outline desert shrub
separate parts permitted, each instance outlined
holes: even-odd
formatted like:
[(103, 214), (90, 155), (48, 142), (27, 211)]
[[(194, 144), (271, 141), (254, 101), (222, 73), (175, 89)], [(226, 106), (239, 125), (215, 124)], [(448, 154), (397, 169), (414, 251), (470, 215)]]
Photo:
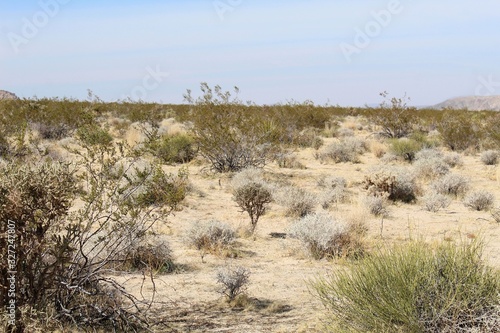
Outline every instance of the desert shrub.
[(185, 163), (191, 161), (195, 157), (197, 152), (194, 140), (191, 136), (183, 134), (176, 134), (178, 135), (166, 136), (162, 137), (157, 143), (153, 144), (153, 153), (165, 163)]
[(396, 201), (400, 201), (408, 203), (415, 200), (418, 190), (416, 183), (415, 176), (406, 168), (381, 168), (372, 172), (369, 176), (365, 176), (363, 183), (366, 190), (368, 190), (368, 194), (374, 196), (386, 196), (389, 200)]
[(415, 158), (417, 152), (422, 149), (422, 145), (418, 142), (414, 140), (406, 138), (401, 138), (397, 139), (392, 139), (389, 146), (390, 152), (399, 157), (407, 161), (412, 162)]
[(317, 134), (317, 130), (313, 128), (308, 128), (297, 134), (294, 140), (294, 144), (304, 148), (311, 147), (317, 150), (318, 149), (323, 145), (323, 139)]
[(365, 152), (367, 148), (364, 140), (354, 137), (348, 137), (339, 142), (335, 142), (327, 147), (319, 154), (319, 158), (323, 161), (332, 160), (336, 163), (342, 163), (346, 162), (359, 163), (359, 155)]
[(267, 187), (259, 183), (253, 182), (255, 183), (248, 183), (242, 186), (235, 189), (233, 193), (234, 199), (238, 205), (241, 209), (249, 214), (251, 221), (251, 232), (253, 233), (256, 227), (257, 223), (259, 219), (266, 211), (268, 207), (268, 204), (272, 202), (272, 197), (271, 193)]
[(312, 212), (314, 209), (316, 202), (316, 198), (310, 193), (300, 188), (292, 187), (286, 187), (281, 189), (277, 195), (276, 200), (280, 205), (284, 206), (286, 210), (285, 214), (288, 216), (297, 217), (302, 217)]
[(348, 270), (339, 269), (333, 271), (329, 277), (320, 277), (311, 284), (319, 297), (328, 310), (328, 332), (499, 332), (500, 315), (499, 308), (500, 279), (498, 272), (486, 266), (481, 257), (481, 247), (477, 242), (462, 245), (446, 244), (433, 247), (423, 243), (413, 243), (397, 246), (387, 251), (368, 256), (359, 264), (354, 265)]
[(246, 289), (248, 285), (250, 276), (250, 272), (246, 268), (239, 266), (229, 266), (219, 268), (216, 275), (216, 280), (221, 286), (218, 291), (220, 294), (225, 295), (228, 299), (230, 301), (234, 300), (237, 296), (243, 293)]
[(453, 151), (462, 151), (469, 148), (478, 149), (481, 139), (481, 129), (479, 124), (474, 115), (465, 111), (449, 110), (442, 113), (442, 119), (438, 124), (438, 129), (443, 143)]
[(110, 133), (106, 130), (95, 124), (87, 125), (78, 128), (76, 134), (77, 138), (83, 143), (88, 146), (94, 146), (98, 145), (103, 146), (107, 146), (111, 144), (113, 140), (113, 138)]
[(186, 237), (188, 244), (199, 251), (201, 256), (202, 262), (206, 253), (211, 253), (219, 255), (223, 254), (234, 242), (236, 238), (236, 233), (229, 225), (216, 220), (212, 220), (204, 222), (200, 221), (195, 222), (188, 231)]
[(464, 204), (471, 209), (478, 211), (486, 210), (492, 208), (494, 201), (494, 195), (487, 191), (483, 190), (479, 190), (469, 193), (464, 199)]
[(451, 202), (450, 198), (446, 195), (438, 193), (434, 191), (429, 191), (427, 194), (422, 197), (422, 200), (423, 208), (428, 211), (432, 212), (436, 212), (440, 210), (441, 208), (445, 208), (449, 206)]
[(500, 155), (498, 151), (494, 150), (487, 150), (482, 153), (480, 157), (482, 163), (486, 165), (494, 165), (498, 164), (499, 157)]
[(328, 176), (319, 178), (318, 185), (324, 189), (321, 194), (319, 199), (322, 206), (325, 209), (329, 208), (332, 203), (338, 204), (346, 200), (348, 194), (346, 188), (347, 184), (345, 178), (341, 177)]
[[(413, 127), (416, 122), (416, 112), (415, 108), (407, 106), (407, 102), (405, 97), (401, 98), (392, 97), (389, 103), (384, 101), (379, 108), (371, 110), (370, 118), (374, 124), (381, 127), (381, 131), (379, 134), (385, 137), (392, 138), (400, 138), (408, 136), (412, 131)], [(389, 95), (385, 91), (380, 95), (385, 98)]]
[(289, 232), (291, 237), (299, 239), (305, 246), (310, 254), (316, 259), (321, 259), (325, 257), (332, 258), (345, 256), (360, 257), (363, 253), (363, 247), (359, 238), (353, 233), (348, 224), (332, 217), (324, 213), (315, 213), (304, 216), (292, 225)]
[[(185, 96), (186, 100), (193, 105), (192, 113), (189, 120), (193, 122), (193, 131), (200, 154), (208, 160), (211, 169), (216, 172), (238, 171), (250, 167), (263, 167), (270, 157), (270, 139), (273, 134), (269, 129), (267, 120), (252, 112), (236, 98), (231, 98), (231, 93), (222, 91), (219, 85), (212, 89), (206, 83), (202, 83), (201, 88), (203, 95), (195, 100), (189, 90)], [(239, 89), (235, 88), (236, 94)]]
[(353, 137), (354, 135), (354, 131), (352, 129), (348, 128), (346, 128), (342, 127), (337, 130), (337, 136), (340, 137)]
[(178, 174), (165, 173), (159, 165), (143, 171), (137, 170), (137, 176), (135, 182), (140, 182), (141, 186), (134, 195), (136, 198), (136, 204), (144, 207), (151, 206), (158, 206), (169, 207), (173, 209), (177, 209), (178, 205), (183, 201), (187, 194), (189, 186), (187, 169), (179, 169)]
[(301, 162), (297, 160), (297, 157), (293, 154), (291, 153), (282, 152), (275, 154), (274, 158), (280, 168), (299, 169), (306, 169), (306, 168)]
[(438, 151), (430, 149), (425, 149), (416, 154), (415, 159), (413, 166), (416, 174), (420, 177), (431, 179), (447, 174), (449, 171), (449, 166), (444, 161), (442, 154)]
[(387, 216), (389, 212), (388, 205), (388, 201), (387, 196), (378, 196), (368, 195), (363, 198), (362, 202), (363, 204), (372, 215), (377, 216)]
[(264, 172), (259, 168), (254, 168), (251, 167), (244, 169), (235, 174), (231, 180), (231, 187), (233, 191), (237, 188), (247, 185), (249, 183), (258, 183), (263, 185), (267, 184), (264, 178)]
[[(16, 271), (15, 279), (16, 323), (10, 326), (9, 331), (15, 327), (22, 330), (24, 318), (21, 318), (20, 307), (29, 306), (42, 311), (54, 301), (56, 285), (60, 278), (65, 272), (65, 267), (68, 263), (66, 256), (71, 255), (72, 250), (69, 244), (65, 244), (62, 239), (52, 238), (57, 234), (64, 231), (64, 219), (68, 216), (74, 195), (76, 182), (68, 165), (47, 163), (37, 164), (32, 163), (20, 165), (14, 163), (1, 166), (0, 175), (0, 233), (8, 237), (0, 237), (1, 257), (0, 268), (0, 306), (4, 310), (12, 297), (8, 296), (10, 271)], [(2, 249), (10, 249), (15, 256), (14, 261), (7, 257), (8, 253)]]
[(440, 178), (435, 181), (431, 184), (431, 188), (435, 190), (438, 193), (446, 195), (452, 195), (456, 197), (465, 195), (469, 189), (469, 180), (465, 177), (460, 175), (452, 174), (447, 174)]
[(443, 156), (443, 161), (452, 168), (457, 167), (463, 166), (463, 161), (462, 157), (459, 153), (455, 152), (450, 152), (452, 153), (448, 153)]
[(151, 270), (155, 272), (164, 273), (172, 272), (175, 268), (174, 264), (172, 251), (169, 244), (165, 239), (152, 235), (147, 237), (134, 244), (123, 253), (121, 253), (120, 264), (116, 269), (128, 271), (137, 270)]
[(0, 131), (0, 157), (4, 157), (8, 155), (10, 150), (10, 146), (4, 134)]

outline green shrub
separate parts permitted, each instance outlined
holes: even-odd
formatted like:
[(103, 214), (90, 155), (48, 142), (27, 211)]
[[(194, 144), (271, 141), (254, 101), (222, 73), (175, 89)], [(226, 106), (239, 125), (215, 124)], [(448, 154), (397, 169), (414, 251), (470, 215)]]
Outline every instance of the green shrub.
[(444, 111), (442, 118), (437, 127), (443, 143), (453, 151), (462, 151), (469, 148), (478, 149), (482, 138), (482, 132), (480, 124), (476, 118), (478, 116), (473, 113), (465, 111), (450, 110), (448, 111)]
[(390, 141), (390, 151), (395, 155), (407, 161), (412, 162), (415, 158), (416, 153), (422, 149), (422, 144), (412, 139), (402, 138), (398, 139), (394, 139)]
[(168, 163), (185, 163), (191, 161), (196, 155), (196, 151), (194, 139), (191, 136), (183, 134), (178, 134), (171, 136), (164, 136), (157, 145), (154, 149), (155, 156), (159, 157), (163, 162)]
[(87, 125), (83, 126), (78, 129), (76, 134), (78, 139), (84, 144), (88, 146), (107, 146), (111, 144), (113, 140), (113, 138), (109, 132), (96, 124)]
[(384, 253), (378, 253), (368, 257), (348, 270), (343, 269), (333, 270), (331, 277), (317, 279), (312, 285), (322, 302), (328, 307), (330, 323), (329, 332), (413, 332), (417, 333), (446, 332), (499, 332), (500, 316), (500, 274), (485, 265), (481, 258), (481, 245), (474, 242), (466, 245), (443, 244), (435, 248), (423, 243), (413, 243), (395, 247)]
[[(401, 98), (392, 97), (389, 103), (383, 102), (378, 109), (373, 109), (370, 115), (370, 119), (375, 123), (373, 124), (380, 126), (382, 130), (379, 134), (385, 137), (392, 138), (399, 138), (408, 136), (412, 131), (413, 127), (416, 123), (416, 109), (412, 107), (407, 106), (406, 99), (405, 97)], [(388, 96), (387, 92), (384, 92), (379, 95), (385, 98)]]

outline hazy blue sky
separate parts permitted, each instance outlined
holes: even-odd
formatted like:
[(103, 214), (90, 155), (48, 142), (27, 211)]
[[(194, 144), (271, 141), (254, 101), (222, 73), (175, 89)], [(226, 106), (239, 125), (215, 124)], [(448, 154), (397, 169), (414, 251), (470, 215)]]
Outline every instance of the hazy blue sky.
[(179, 104), (186, 89), (198, 92), (199, 83), (219, 84), (228, 89), (238, 85), (242, 100), (250, 100), (259, 104), (311, 100), (318, 104), (362, 105), (381, 102), (379, 93), (385, 90), (397, 97), (407, 94), (415, 105), (435, 104), (453, 96), (500, 94), (500, 1), (432, 0), (303, 0), (184, 0), (102, 1), (86, 0), (0, 1), (0, 89), (9, 90), (22, 97), (70, 97), (85, 99), (89, 88), (106, 101), (128, 98)]

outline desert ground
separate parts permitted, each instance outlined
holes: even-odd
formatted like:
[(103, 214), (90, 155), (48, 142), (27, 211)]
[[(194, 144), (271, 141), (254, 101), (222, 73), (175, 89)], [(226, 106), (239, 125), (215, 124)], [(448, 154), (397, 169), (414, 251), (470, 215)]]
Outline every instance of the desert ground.
[[(346, 266), (348, 258), (314, 260), (297, 239), (272, 237), (271, 233), (286, 233), (296, 218), (287, 217), (279, 204), (273, 203), (268, 211), (259, 221), (253, 236), (241, 232), (249, 227), (249, 217), (234, 203), (231, 187), (231, 174), (214, 174), (206, 171), (207, 164), (198, 158), (188, 165), (190, 181), (193, 189), (184, 202), (181, 209), (168, 218), (168, 223), (158, 227), (158, 232), (166, 235), (174, 252), (175, 262), (183, 267), (177, 273), (156, 276), (157, 298), (166, 304), (158, 315), (165, 315), (169, 322), (169, 329), (180, 332), (322, 332), (325, 310), (309, 285), (310, 281)], [(366, 192), (361, 183), (375, 166), (393, 164), (411, 168), (410, 163), (403, 161), (385, 162), (369, 151), (361, 155), (360, 163), (324, 163), (314, 157), (318, 150), (311, 148), (295, 149), (293, 153), (305, 169), (279, 168), (275, 162), (264, 167), (264, 174), (276, 182), (302, 188), (318, 197), (323, 193), (317, 182), (324, 176), (344, 177), (347, 182), (347, 199), (326, 209), (329, 214), (344, 220), (364, 223), (368, 230), (363, 239), (367, 247), (372, 250), (391, 244), (419, 240), (430, 242), (457, 242), (480, 237), (485, 243), (484, 259), (493, 267), (500, 268), (500, 224), (493, 219), (489, 211), (473, 211), (466, 207), (460, 198), (453, 199), (449, 206), (436, 212), (424, 210), (418, 199), (416, 203), (391, 203), (386, 218), (372, 216), (362, 204), (362, 197)], [(211, 254), (205, 255), (203, 262), (198, 251), (186, 245), (186, 233), (194, 221), (208, 221), (214, 219), (227, 223), (240, 233), (236, 246), (239, 251), (237, 259)], [(215, 277), (218, 268), (229, 264), (243, 266), (251, 272), (247, 294), (252, 302), (241, 306), (229, 306), (218, 292)], [(468, 177), (472, 189), (485, 189), (500, 199), (500, 190), (496, 166), (484, 165), (478, 153), (462, 154), (463, 165), (452, 168), (451, 172)], [(375, 142), (370, 127), (362, 125), (362, 119), (352, 117), (345, 120), (342, 126), (353, 130), (354, 136)], [(132, 276), (127, 283), (132, 289), (140, 283), (142, 276)], [(431, 181), (420, 179), (421, 192), (425, 192)], [(324, 147), (336, 141), (336, 138), (325, 138)], [(167, 132), (170, 126), (179, 128), (178, 123), (164, 123)], [(175, 172), (178, 166), (164, 166), (165, 170)], [(325, 210), (318, 204), (315, 211)], [(129, 134), (136, 139), (137, 134)]]

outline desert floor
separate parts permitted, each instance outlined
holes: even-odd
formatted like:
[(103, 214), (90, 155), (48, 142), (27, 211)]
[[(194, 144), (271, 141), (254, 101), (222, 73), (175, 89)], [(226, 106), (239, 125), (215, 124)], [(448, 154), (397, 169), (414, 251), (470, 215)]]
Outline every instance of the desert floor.
[[(180, 267), (176, 273), (157, 276), (155, 281), (157, 290), (156, 300), (162, 302), (161, 309), (152, 309), (159, 318), (164, 318), (169, 324), (158, 330), (168, 330), (182, 332), (322, 332), (325, 310), (308, 285), (308, 281), (346, 266), (346, 259), (330, 260), (313, 260), (297, 240), (289, 238), (273, 238), (270, 234), (274, 232), (286, 233), (293, 219), (285, 216), (284, 208), (273, 202), (268, 212), (259, 221), (254, 236), (240, 236), (237, 241), (238, 257), (234, 259), (208, 254), (202, 263), (199, 251), (186, 246), (185, 234), (193, 222), (215, 219), (225, 222), (240, 231), (248, 227), (250, 220), (247, 214), (241, 212), (232, 198), (229, 175), (212, 174), (205, 172), (207, 165), (197, 160), (188, 164), (189, 178), (193, 188), (180, 210), (168, 218), (168, 223), (157, 228), (158, 232), (165, 234), (173, 250), (176, 262)], [(361, 163), (322, 163), (314, 157), (315, 149), (297, 149), (294, 154), (307, 169), (291, 169), (279, 168), (274, 162), (265, 167), (265, 174), (278, 183), (298, 186), (319, 196), (322, 190), (317, 183), (321, 177), (330, 175), (343, 177), (347, 180), (349, 196), (347, 201), (329, 208), (328, 212), (333, 216), (347, 220), (364, 222), (368, 229), (365, 239), (368, 249), (372, 250), (385, 245), (413, 240), (423, 240), (429, 242), (458, 241), (479, 237), (485, 242), (484, 259), (492, 266), (500, 268), (500, 224), (495, 222), (490, 213), (473, 211), (464, 206), (461, 199), (454, 199), (450, 206), (435, 213), (424, 210), (419, 202), (408, 204), (399, 203), (391, 204), (389, 216), (382, 220), (369, 214), (360, 199), (365, 192), (361, 182), (374, 166), (387, 164), (368, 151), (361, 156)], [(251, 273), (249, 286), (247, 292), (250, 301), (244, 306), (228, 306), (218, 292), (215, 277), (218, 268), (230, 263), (246, 267)], [(479, 153), (462, 154), (463, 166), (452, 168), (451, 172), (469, 177), (471, 189), (484, 189), (493, 193), (500, 201), (500, 189), (495, 166), (486, 166), (480, 161)], [(142, 281), (142, 276), (132, 275), (127, 277), (127, 286), (137, 291)], [(372, 139), (369, 131), (352, 126), (356, 136)], [(424, 193), (430, 181), (423, 180), (419, 183)], [(165, 166), (166, 170), (175, 172), (179, 166)], [(396, 161), (391, 164), (410, 166), (406, 161)], [(338, 139), (326, 138), (325, 146)], [(323, 209), (318, 205), (317, 210)]]

